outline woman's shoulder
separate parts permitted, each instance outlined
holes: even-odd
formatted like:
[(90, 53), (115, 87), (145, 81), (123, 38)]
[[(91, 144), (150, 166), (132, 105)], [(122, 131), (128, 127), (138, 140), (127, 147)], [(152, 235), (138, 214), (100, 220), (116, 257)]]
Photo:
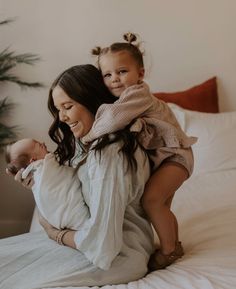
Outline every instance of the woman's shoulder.
[[(116, 141), (112, 143), (108, 144), (103, 148), (100, 150), (96, 150), (95, 148), (98, 142), (96, 139), (91, 146), (91, 147), (88, 153), (88, 158), (91, 160), (99, 158), (100, 159), (107, 159), (111, 158), (116, 159), (120, 156), (119, 150), (120, 152), (122, 145), (122, 141)], [(115, 134), (111, 133), (113, 134), (109, 134), (109, 138), (112, 140), (115, 136)]]
[[(122, 149), (123, 142), (121, 141), (117, 141), (115, 142), (110, 144), (103, 148), (101, 151), (97, 151), (93, 149), (90, 150), (86, 161), (87, 165), (91, 171), (92, 167), (100, 169), (103, 168), (112, 171), (126, 170), (128, 163), (127, 157), (121, 149)], [(138, 167), (141, 166), (143, 171), (143, 166), (148, 160), (147, 156), (140, 146), (137, 146), (137, 148), (134, 154), (134, 158), (136, 159), (138, 166)], [(112, 133), (111, 136), (112, 138)]]

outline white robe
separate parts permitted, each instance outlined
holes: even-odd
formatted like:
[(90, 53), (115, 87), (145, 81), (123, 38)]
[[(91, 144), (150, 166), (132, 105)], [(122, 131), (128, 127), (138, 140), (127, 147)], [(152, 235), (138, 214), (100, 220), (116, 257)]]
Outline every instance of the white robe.
[(90, 217), (89, 210), (86, 204), (85, 204), (81, 189), (81, 184), (74, 168), (66, 166), (60, 166), (53, 154), (48, 153), (43, 160), (38, 160), (30, 164), (24, 171), (22, 175), (23, 179), (31, 171), (33, 171), (34, 184), (32, 188), (36, 204), (41, 214), (50, 224), (59, 229), (68, 228), (76, 230), (81, 226), (81, 224)]
[(75, 240), (78, 250), (59, 245), (48, 238), (45, 232), (30, 233), (0, 240), (0, 288), (15, 289), (32, 289), (57, 286), (100, 286), (108, 284), (114, 284), (127, 283), (143, 277), (147, 272), (147, 265), (150, 255), (153, 250), (153, 235), (151, 227), (143, 211), (140, 201), (145, 185), (150, 173), (148, 158), (140, 148), (135, 152), (138, 165), (137, 171), (127, 170), (125, 157), (119, 151), (120, 147), (117, 142), (105, 148), (101, 153), (101, 158), (92, 151), (89, 155), (86, 162), (78, 171), (78, 176), (81, 182), (84, 198), (90, 210), (91, 216), (76, 233)]

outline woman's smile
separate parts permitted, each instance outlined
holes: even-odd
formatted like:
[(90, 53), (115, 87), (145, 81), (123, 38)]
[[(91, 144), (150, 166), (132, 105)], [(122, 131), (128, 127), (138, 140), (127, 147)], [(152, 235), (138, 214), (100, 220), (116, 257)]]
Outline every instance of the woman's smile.
[(75, 122), (71, 124), (67, 124), (69, 125), (71, 129), (75, 127), (78, 123), (79, 122)]
[(94, 115), (84, 106), (74, 100), (67, 95), (61, 87), (57, 86), (56, 86), (53, 91), (53, 98), (54, 104), (58, 111), (59, 117), (61, 122), (63, 122), (67, 124), (75, 137), (79, 139), (80, 138), (86, 135), (90, 130), (93, 124), (94, 120)]
[(77, 121), (78, 122), (75, 122), (69, 125), (71, 130), (74, 135), (82, 134), (80, 135), (83, 136), (83, 124), (81, 122)]

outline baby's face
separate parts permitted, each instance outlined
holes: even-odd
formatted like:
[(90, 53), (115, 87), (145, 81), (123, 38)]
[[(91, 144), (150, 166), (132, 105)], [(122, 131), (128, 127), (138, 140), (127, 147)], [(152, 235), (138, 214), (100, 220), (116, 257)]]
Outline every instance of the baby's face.
[(45, 155), (48, 153), (46, 145), (43, 143), (41, 143), (33, 139), (23, 139), (18, 141), (11, 146), (11, 153), (12, 159), (13, 159), (18, 156), (25, 153), (30, 155), (34, 161), (35, 160), (44, 159)]

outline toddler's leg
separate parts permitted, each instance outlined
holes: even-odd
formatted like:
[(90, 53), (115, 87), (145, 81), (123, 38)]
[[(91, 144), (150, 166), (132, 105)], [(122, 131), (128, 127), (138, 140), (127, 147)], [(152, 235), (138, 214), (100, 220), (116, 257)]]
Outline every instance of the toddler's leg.
[(143, 202), (143, 206), (153, 225), (156, 231), (160, 241), (160, 251), (162, 255), (168, 256), (176, 250), (176, 246), (179, 244), (178, 233), (178, 226), (177, 221), (175, 216), (170, 209), (172, 200), (176, 190), (177, 190), (188, 177), (188, 171), (181, 165), (177, 163), (171, 162), (165, 162), (156, 170), (150, 178), (146, 185), (145, 190), (142, 201)]

